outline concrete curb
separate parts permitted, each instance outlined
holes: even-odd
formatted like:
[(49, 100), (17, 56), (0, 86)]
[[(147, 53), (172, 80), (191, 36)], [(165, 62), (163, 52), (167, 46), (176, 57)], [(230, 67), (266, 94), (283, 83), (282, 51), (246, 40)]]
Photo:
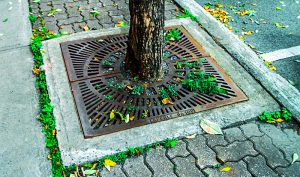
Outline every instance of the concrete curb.
[(235, 34), (231, 33), (228, 29), (202, 8), (199, 4), (194, 1), (186, 0), (175, 0), (183, 9), (187, 10), (193, 14), (198, 19), (200, 23), (214, 39), (214, 40), (228, 51), (235, 59), (238, 62), (258, 81), (272, 96), (284, 106), (289, 109), (298, 122), (300, 122), (300, 92), (294, 87), (285, 79), (278, 74), (272, 72), (265, 66), (263, 61), (257, 56), (255, 52), (250, 49), (245, 43), (238, 39), (238, 38)]

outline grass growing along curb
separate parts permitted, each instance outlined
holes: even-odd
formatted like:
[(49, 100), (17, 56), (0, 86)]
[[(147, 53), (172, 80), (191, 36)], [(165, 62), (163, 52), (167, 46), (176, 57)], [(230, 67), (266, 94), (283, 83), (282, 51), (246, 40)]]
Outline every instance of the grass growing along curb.
[[(132, 147), (127, 149), (129, 150), (121, 152), (113, 155), (108, 155), (101, 158), (97, 161), (83, 164), (80, 166), (84, 168), (84, 170), (90, 170), (97, 169), (101, 168), (105, 166), (105, 160), (110, 160), (117, 163), (121, 163), (125, 161), (125, 159), (132, 157), (139, 156), (143, 154), (148, 152), (151, 149), (159, 147), (163, 147), (167, 149), (175, 147), (177, 143), (177, 140), (175, 139), (167, 139), (167, 140), (155, 143), (141, 147)], [(66, 175), (69, 176), (72, 174), (76, 173), (77, 169), (81, 169), (76, 165), (72, 165), (66, 168)]]
[(270, 112), (263, 112), (263, 114), (258, 117), (259, 120), (263, 122), (272, 123), (280, 123), (284, 121), (290, 121), (292, 118), (292, 113), (290, 113), (287, 109), (283, 107), (281, 110), (282, 111)]
[(33, 29), (33, 33), (32, 40), (30, 45), (34, 58), (35, 65), (32, 72), (36, 75), (36, 85), (39, 91), (40, 113), (38, 117), (39, 121), (42, 123), (43, 127), (42, 131), (45, 136), (46, 147), (49, 149), (48, 159), (51, 161), (52, 167), (52, 176), (57, 177), (63, 177), (65, 169), (62, 163), (61, 154), (58, 146), (58, 142), (56, 137), (56, 133), (55, 124), (56, 126), (55, 118), (53, 115), (53, 107), (51, 104), (47, 89), (47, 86), (45, 72), (42, 68), (43, 68), (43, 56), (41, 48), (42, 46), (42, 41), (59, 37), (62, 35), (56, 35), (48, 31), (46, 28), (43, 27), (39, 29)]

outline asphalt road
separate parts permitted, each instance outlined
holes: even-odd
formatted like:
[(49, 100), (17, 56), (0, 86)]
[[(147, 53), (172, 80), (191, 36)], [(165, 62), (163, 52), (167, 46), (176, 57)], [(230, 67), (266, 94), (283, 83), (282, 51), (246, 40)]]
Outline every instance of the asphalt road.
[[(243, 36), (245, 42), (255, 47), (253, 50), (260, 51), (264, 53), (272, 52), (280, 49), (284, 49), (297, 46), (300, 46), (300, 0), (258, 0), (242, 0), (238, 1), (234, 0), (224, 0), (214, 1), (194, 0), (203, 6), (208, 2), (212, 4), (219, 3), (223, 5), (222, 9), (228, 12), (231, 19), (229, 25), (232, 26), (232, 31), (239, 36)], [(277, 67), (277, 72), (292, 83), (300, 90), (300, 61), (300, 55), (278, 60), (272, 63)], [(240, 11), (245, 10), (254, 10), (254, 16), (245, 15), (241, 16), (233, 11), (236, 10)], [(243, 33), (248, 31), (254, 31), (254, 33), (250, 35), (243, 35)], [(210, 7), (214, 9), (214, 6)]]

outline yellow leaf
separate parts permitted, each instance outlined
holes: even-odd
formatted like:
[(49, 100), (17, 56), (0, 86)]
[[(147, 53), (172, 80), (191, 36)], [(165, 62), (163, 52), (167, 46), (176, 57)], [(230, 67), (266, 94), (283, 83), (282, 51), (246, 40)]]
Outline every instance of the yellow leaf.
[(111, 120), (115, 118), (115, 113), (114, 112), (116, 111), (112, 110), (110, 113), (110, 117), (109, 120)]
[(277, 123), (280, 123), (284, 121), (282, 118), (279, 118), (275, 120)]
[(272, 123), (276, 123), (276, 121), (270, 120), (266, 121), (266, 122), (271, 124)]
[(224, 6), (222, 4), (218, 3), (216, 3), (215, 6), (219, 8), (222, 8)]
[(184, 138), (189, 139), (194, 139), (195, 138), (197, 134), (194, 134), (192, 135), (187, 136)]
[(219, 171), (224, 172), (229, 172), (231, 169), (232, 168), (228, 166), (223, 168)]
[(164, 98), (162, 101), (162, 102), (164, 105), (168, 104), (173, 105), (174, 103), (167, 98)]
[(243, 36), (239, 36), (240, 41), (241, 40), (244, 40), (244, 37)]
[(242, 16), (250, 14), (249, 13), (249, 11), (247, 10), (245, 10), (239, 13), (241, 17)]
[(131, 122), (132, 121), (135, 119), (135, 116), (132, 116), (129, 118)]
[(104, 162), (105, 169), (106, 167), (108, 171), (110, 171), (110, 167), (112, 167), (116, 166), (116, 162), (113, 161), (109, 159), (105, 159)]
[(50, 161), (51, 158), (51, 155), (49, 153), (47, 157)]
[(91, 169), (92, 170), (96, 168), (97, 167), (97, 163), (94, 163)]
[(40, 73), (40, 69), (38, 68), (33, 68), (33, 70), (32, 70), (35, 75), (38, 75)]
[(128, 26), (128, 24), (124, 23), (126, 22), (120, 21), (114, 25), (116, 26), (114, 27), (121, 27)]
[(251, 35), (255, 32), (253, 31), (248, 31), (243, 33), (245, 34), (243, 35)]
[(89, 29), (88, 25), (86, 25), (83, 27), (84, 31), (89, 31)]

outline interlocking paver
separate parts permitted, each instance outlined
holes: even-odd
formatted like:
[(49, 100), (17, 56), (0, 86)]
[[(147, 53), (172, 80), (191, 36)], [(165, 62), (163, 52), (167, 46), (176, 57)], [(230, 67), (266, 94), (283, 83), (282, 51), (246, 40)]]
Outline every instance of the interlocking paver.
[(261, 177), (259, 176), (270, 177), (277, 177), (278, 175), (268, 166), (267, 165), (265, 160), (263, 156), (260, 155), (256, 157), (249, 157), (249, 156), (244, 158), (245, 162), (248, 164), (248, 168), (251, 173), (256, 176)]
[(190, 156), (184, 158), (180, 157), (177, 157), (173, 159), (176, 165), (176, 166), (175, 170), (178, 175), (178, 176), (183, 177), (204, 177), (204, 176), (200, 170), (196, 167), (195, 163), (196, 159), (190, 155)]
[(153, 169), (154, 173), (153, 177), (176, 177), (173, 170), (174, 168), (174, 166), (170, 160), (165, 156), (166, 150), (163, 148), (159, 148), (161, 149), (153, 149), (148, 152), (146, 157), (146, 161), (152, 169)]
[(238, 142), (237, 141), (225, 147), (221, 146), (216, 146), (215, 149), (217, 153), (218, 158), (224, 162), (231, 161), (238, 161), (248, 155), (252, 155), (253, 156), (258, 154), (259, 153), (254, 150), (252, 142), (248, 141)]
[[(246, 164), (242, 161), (238, 161), (240, 162), (231, 162), (225, 163), (223, 167), (230, 167), (231, 169), (230, 171), (226, 172), (221, 172), (220, 169), (210, 169), (212, 168), (205, 169), (205, 171), (209, 176), (210, 177), (251, 177), (252, 175), (248, 172)], [(261, 175), (260, 177), (262, 177)]]
[(228, 142), (232, 143), (234, 141), (242, 141), (247, 139), (244, 137), (242, 132), (239, 128), (235, 127), (233, 128), (232, 128), (224, 130), (225, 137), (228, 141)]
[(178, 141), (176, 146), (175, 147), (168, 150), (167, 154), (168, 154), (170, 158), (175, 158), (173, 157), (179, 156), (184, 157), (190, 154), (187, 150), (187, 148), (186, 150), (187, 146), (185, 142), (181, 140), (179, 141)]
[(225, 140), (223, 135), (215, 135), (205, 134), (207, 135), (203, 135), (206, 137), (207, 141), (207, 145), (212, 148), (213, 147), (217, 145), (221, 145), (224, 146), (228, 144), (229, 143)]
[[(38, 4), (38, 3), (29, 2), (32, 7), (32, 14), (36, 16), (41, 16), (50, 24), (57, 23), (57, 28), (51, 25), (51, 31), (58, 32), (66, 32), (71, 33), (75, 32), (84, 31), (80, 27), (79, 23), (87, 23), (90, 29), (97, 29), (108, 28), (112, 27), (117, 23), (121, 21), (128, 23), (130, 22), (129, 4), (128, 0), (122, 0), (118, 1), (110, 0), (68, 0), (62, 1), (46, 0)], [(166, 0), (166, 19), (176, 18), (177, 14), (181, 12), (176, 11), (177, 6), (170, 0)], [(48, 14), (52, 9), (61, 9), (61, 11), (57, 12), (54, 17), (49, 17)], [(90, 12), (93, 10), (96, 10), (100, 12), (99, 16), (93, 17)], [(37, 23), (32, 27), (37, 28), (41, 27), (41, 23)], [(61, 26), (67, 26), (65, 30), (61, 29)], [(99, 22), (97, 23), (93, 22), (96, 20)]]
[(124, 168), (127, 173), (129, 176), (130, 177), (151, 177), (152, 175), (151, 171), (150, 171), (144, 163), (144, 157), (142, 156), (138, 156), (140, 157), (126, 159), (125, 163), (124, 164)]
[(218, 164), (217, 160), (216, 159), (216, 153), (206, 145), (206, 140), (204, 136), (200, 135), (199, 134), (196, 138), (188, 140), (188, 148), (191, 152), (193, 154), (197, 157), (197, 163), (201, 169), (207, 166), (212, 165)]
[(264, 124), (260, 126), (261, 130), (269, 137), (271, 138), (273, 143), (276, 147), (280, 149), (284, 152), (285, 156), (290, 163), (292, 160), (292, 154), (295, 153), (300, 154), (300, 147), (299, 143), (300, 141), (300, 137), (297, 132), (293, 129), (286, 129), (282, 130), (278, 127), (273, 126), (275, 125)]
[(259, 130), (257, 125), (253, 123), (249, 123), (249, 124), (242, 125), (241, 128), (245, 136), (249, 138), (249, 137), (256, 136), (261, 136), (264, 134)]
[(273, 168), (277, 167), (278, 166), (286, 166), (288, 165), (288, 161), (285, 159), (281, 151), (279, 151), (279, 149), (273, 145), (271, 139), (265, 135), (261, 137), (252, 137), (251, 139), (254, 143), (255, 149), (265, 156), (267, 159), (267, 163)]
[(125, 177), (127, 176), (123, 173), (120, 165), (118, 165), (116, 166), (111, 168), (111, 171), (109, 171), (105, 168), (104, 167), (100, 173), (99, 172), (100, 176), (101, 177)]
[(299, 177), (300, 175), (300, 162), (297, 162), (293, 164), (286, 168), (282, 168), (280, 167), (276, 169), (280, 175), (282, 177)]

